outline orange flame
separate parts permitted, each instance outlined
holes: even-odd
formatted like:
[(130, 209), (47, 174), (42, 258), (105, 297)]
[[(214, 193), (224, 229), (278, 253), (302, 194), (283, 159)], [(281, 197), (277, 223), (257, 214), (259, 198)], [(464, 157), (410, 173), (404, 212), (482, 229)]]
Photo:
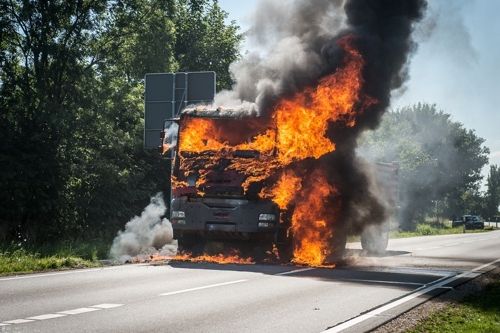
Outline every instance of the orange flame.
[(277, 183), (271, 188), (265, 188), (258, 194), (262, 198), (271, 198), (278, 205), (280, 209), (285, 210), (288, 206), (297, 193), (301, 190), (302, 186), (301, 180), (292, 170), (287, 170), (281, 174), (281, 176)]
[[(293, 168), (301, 167), (296, 163), (309, 159), (317, 159), (336, 150), (335, 143), (327, 136), (330, 124), (335, 123), (350, 127), (356, 126), (357, 117), (368, 107), (377, 101), (361, 93), (364, 61), (361, 54), (352, 44), (352, 37), (345, 37), (338, 42), (345, 52), (343, 65), (336, 72), (321, 79), (316, 86), (307, 88), (286, 99), (278, 102), (266, 127), (248, 140), (241, 138), (241, 142), (234, 142), (226, 137), (228, 133), (233, 133), (238, 130), (231, 127), (223, 128), (216, 119), (185, 117), (179, 134), (180, 168), (186, 176), (192, 173), (194, 168), (198, 168), (197, 189), (206, 182), (206, 173), (214, 166), (220, 165), (221, 160), (229, 161), (224, 170), (233, 170), (245, 176), (242, 187), (246, 193), (252, 183), (264, 181), (281, 172), (277, 182), (266, 187), (259, 194), (261, 198), (271, 198), (282, 210), (293, 209), (291, 224), (295, 244), (294, 259), (296, 263), (318, 266), (323, 265), (330, 254), (329, 245), (333, 233), (332, 222), (335, 218), (333, 207), (327, 207), (331, 198), (336, 194), (336, 190), (328, 181), (324, 172), (318, 170), (309, 175), (307, 184), (294, 172), (289, 170), (294, 162)], [(231, 155), (238, 150), (252, 150), (261, 152), (259, 158), (239, 158)], [(203, 156), (183, 157), (182, 152), (203, 153)]]
[(198, 256), (193, 256), (189, 253), (181, 253), (172, 258), (172, 260), (178, 261), (197, 262), (201, 262), (223, 264), (256, 264), (252, 257), (244, 258), (240, 257), (238, 253), (234, 253), (227, 255), (222, 254), (210, 255), (205, 254)]
[(319, 266), (323, 265), (331, 253), (329, 241), (331, 240), (333, 234), (332, 222), (334, 218), (332, 207), (329, 207), (330, 197), (336, 193), (335, 189), (329, 184), (323, 170), (315, 170), (308, 179), (309, 186), (302, 192), (293, 212), (292, 221), (292, 231), (295, 239), (294, 252), (294, 263), (305, 264), (315, 266)]

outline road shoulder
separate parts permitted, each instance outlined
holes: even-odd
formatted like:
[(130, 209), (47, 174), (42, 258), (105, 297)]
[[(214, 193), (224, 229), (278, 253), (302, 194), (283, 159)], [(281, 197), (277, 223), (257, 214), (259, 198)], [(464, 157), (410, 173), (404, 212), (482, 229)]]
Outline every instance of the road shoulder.
[(436, 312), (453, 306), (468, 296), (476, 294), (483, 290), (486, 286), (493, 282), (500, 280), (500, 269), (497, 264), (497, 268), (465, 283), (455, 287), (447, 292), (440, 295), (411, 309), (392, 320), (375, 329), (370, 332), (379, 333), (407, 332), (423, 322), (432, 314)]

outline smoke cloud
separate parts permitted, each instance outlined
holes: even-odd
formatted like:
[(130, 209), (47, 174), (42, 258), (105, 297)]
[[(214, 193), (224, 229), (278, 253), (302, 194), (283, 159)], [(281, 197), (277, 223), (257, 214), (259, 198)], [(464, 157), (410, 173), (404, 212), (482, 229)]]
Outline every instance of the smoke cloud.
[(161, 192), (151, 198), (150, 203), (143, 211), (140, 216), (136, 216), (126, 223), (124, 231), (119, 231), (113, 242), (110, 252), (111, 258), (123, 262), (130, 261), (132, 257), (146, 256), (153, 253), (159, 253), (162, 255), (175, 255), (177, 250), (177, 245), (173, 239), (173, 232), (171, 224), (166, 218), (162, 218), (166, 211), (166, 207)]
[(165, 130), (165, 136), (164, 141), (163, 143), (168, 145), (170, 149), (176, 147), (178, 138), (178, 131), (179, 127), (178, 123), (174, 122), (172, 122)]
[[(350, 128), (340, 128), (333, 125), (330, 133), (338, 148), (336, 152), (327, 158), (332, 177), (341, 189), (342, 197), (344, 203), (342, 218), (349, 223), (350, 228), (358, 232), (362, 230), (366, 225), (383, 223), (388, 213), (379, 197), (372, 190), (370, 177), (359, 158), (355, 156), (356, 140), (363, 131), (377, 127), (381, 117), (389, 105), (391, 91), (400, 88), (408, 77), (407, 71), (410, 55), (417, 48), (411, 37), (415, 22), (421, 19), (427, 3), (422, 0), (393, 1), (389, 0), (375, 2), (367, 0), (352, 0), (345, 3), (348, 29), (340, 35), (347, 33), (355, 36), (356, 44), (366, 62), (363, 76), (364, 80), (363, 93), (376, 99), (377, 103), (371, 106), (361, 115), (357, 119), (357, 126)], [(336, 50), (334, 46), (329, 46), (325, 54), (335, 54)]]

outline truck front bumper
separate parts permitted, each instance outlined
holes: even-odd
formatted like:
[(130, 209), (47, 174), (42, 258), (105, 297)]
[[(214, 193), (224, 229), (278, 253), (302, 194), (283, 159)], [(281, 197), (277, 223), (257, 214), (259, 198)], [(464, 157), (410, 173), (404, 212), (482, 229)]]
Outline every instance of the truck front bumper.
[(174, 237), (178, 237), (183, 235), (196, 233), (209, 238), (214, 237), (233, 238), (250, 237), (257, 234), (265, 234), (274, 233), (278, 227), (279, 221), (279, 208), (271, 200), (262, 200), (254, 201), (242, 199), (202, 198), (193, 198), (181, 197), (172, 199), (171, 212), (171, 221), (174, 232)]

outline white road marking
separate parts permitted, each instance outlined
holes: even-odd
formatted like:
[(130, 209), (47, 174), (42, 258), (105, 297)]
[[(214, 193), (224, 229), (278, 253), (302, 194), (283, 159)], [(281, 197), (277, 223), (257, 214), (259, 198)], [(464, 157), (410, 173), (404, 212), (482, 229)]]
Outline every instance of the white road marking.
[(31, 322), (34, 320), (24, 319), (17, 319), (15, 320), (5, 321), (2, 323), (9, 324), (19, 324)]
[(248, 281), (247, 279), (241, 279), (243, 280), (238, 280), (221, 283), (209, 285), (198, 287), (181, 290), (170, 292), (160, 294), (159, 296), (167, 296), (179, 294), (194, 291), (211, 288), (228, 285), (235, 284)]
[(85, 307), (83, 308), (79, 308), (65, 311), (57, 312), (58, 314), (73, 315), (84, 313), (101, 310), (102, 309), (96, 308)]
[(314, 267), (310, 267), (306, 268), (298, 269), (295, 270), (283, 272), (275, 274), (273, 275), (278, 276), (287, 275), (301, 272), (308, 271), (315, 269)]
[(1, 322), (0, 326), (7, 326), (11, 324), (21, 324), (31, 322), (58, 318), (60, 317), (64, 317), (68, 315), (76, 315), (105, 309), (109, 309), (119, 307), (125, 304), (106, 303), (102, 303), (88, 307), (79, 308), (65, 311), (61, 311), (56, 313), (45, 314), (36, 316), (29, 317), (25, 319), (19, 319)]
[(436, 289), (441, 288), (446, 285), (461, 278), (474, 276), (486, 267), (494, 265), (500, 261), (499, 259), (493, 261), (477, 267), (473, 269), (454, 276), (438, 280), (439, 282), (431, 284), (429, 287), (425, 285), (406, 296), (395, 301), (375, 309), (357, 317), (351, 319), (345, 322), (330, 328), (322, 332), (327, 332), (331, 333), (340, 332), (373, 317), (407, 302), (425, 294)]
[(64, 314), (46, 314), (42, 315), (31, 317), (26, 318), (26, 319), (35, 320), (44, 320), (57, 318), (67, 316)]
[(107, 309), (119, 307), (124, 305), (125, 304), (120, 304), (104, 303), (105, 304), (94, 305), (90, 307), (94, 308)]
[(347, 279), (338, 279), (339, 281), (348, 282), (360, 282), (375, 283), (386, 284), (405, 285), (411, 285), (421, 286), (425, 285), (422, 283), (408, 282), (396, 281), (380, 280), (360, 279), (351, 279), (345, 278)]
[(105, 270), (109, 270), (123, 268), (123, 266), (115, 266), (111, 267), (95, 268), (87, 269), (73, 270), (69, 271), (59, 272), (50, 273), (32, 274), (17, 276), (12, 277), (0, 278), (0, 282), (3, 281), (16, 280), (25, 279), (38, 278), (52, 276), (63, 275), (80, 273), (93, 272)]

